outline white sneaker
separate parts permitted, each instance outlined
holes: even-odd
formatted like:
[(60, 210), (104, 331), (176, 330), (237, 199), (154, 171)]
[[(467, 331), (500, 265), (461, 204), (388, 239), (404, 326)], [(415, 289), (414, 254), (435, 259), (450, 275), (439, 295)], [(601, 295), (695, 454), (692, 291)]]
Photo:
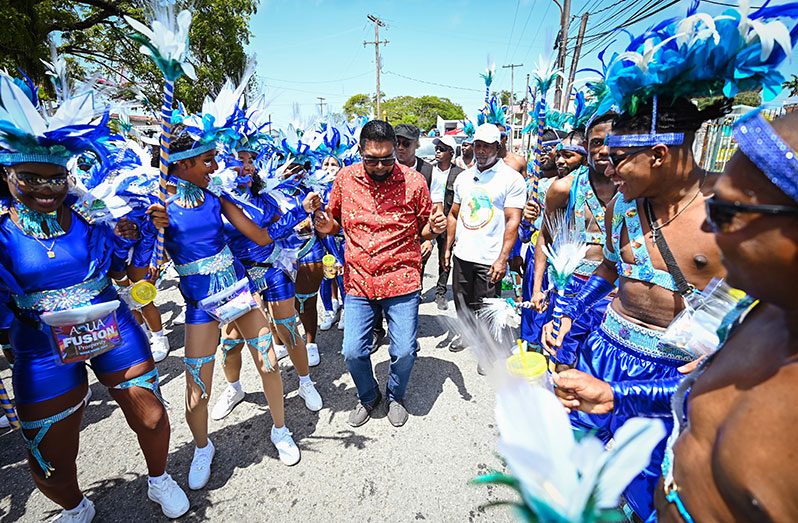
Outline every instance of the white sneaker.
[(211, 463), (215, 453), (215, 449), (209, 438), (208, 441), (208, 446), (202, 449), (195, 447), (194, 456), (190, 468), (188, 476), (188, 484), (190, 489), (195, 490), (203, 488), (209, 481), (211, 470)]
[(88, 523), (92, 521), (96, 513), (94, 505), (92, 501), (84, 497), (80, 504), (72, 510), (64, 510), (51, 521), (61, 523)]
[(342, 306), (342, 304), (340, 301), (333, 299), (332, 301), (333, 309), (333, 313), (336, 314), (338, 313)]
[(214, 420), (221, 420), (231, 413), (234, 407), (244, 399), (245, 393), (241, 390), (237, 390), (229, 384), (213, 407), (211, 414), (211, 418)]
[(271, 433), (271, 440), (278, 452), (280, 461), (287, 466), (292, 466), (296, 464), (300, 461), (301, 457), (300, 451), (292, 438), (292, 434), (287, 428), (279, 429), (273, 427)]
[(331, 311), (324, 311), (318, 326), (319, 330), (325, 331), (330, 329), (335, 321), (336, 316), (335, 312)]
[(315, 343), (309, 343), (306, 345), (308, 356), (308, 363), (310, 367), (318, 366), (320, 362), (320, 356), (317, 344)]
[(149, 499), (159, 504), (165, 516), (169, 518), (176, 518), (185, 514), (190, 509), (190, 504), (186, 494), (170, 476), (166, 473), (166, 477), (156, 483), (148, 482), (148, 495)]
[(1, 417), (0, 415), (0, 429), (2, 429), (10, 427), (10, 423), (6, 415), (2, 415)]
[(323, 406), (323, 402), (321, 397), (315, 387), (313, 381), (309, 381), (303, 384), (300, 384), (298, 391), (299, 396), (303, 398), (307, 409), (313, 412), (317, 412), (321, 410)]
[(344, 316), (345, 310), (343, 307), (340, 312), (340, 315), (337, 327), (339, 331), (340, 330), (344, 330), (344, 324), (345, 326)]
[(164, 360), (167, 356), (170, 350), (168, 338), (164, 335), (165, 336), (152, 336), (150, 340), (151, 349), (154, 361), (157, 363)]
[(288, 351), (285, 345), (275, 344), (274, 345), (274, 349), (277, 360), (280, 360), (288, 356)]

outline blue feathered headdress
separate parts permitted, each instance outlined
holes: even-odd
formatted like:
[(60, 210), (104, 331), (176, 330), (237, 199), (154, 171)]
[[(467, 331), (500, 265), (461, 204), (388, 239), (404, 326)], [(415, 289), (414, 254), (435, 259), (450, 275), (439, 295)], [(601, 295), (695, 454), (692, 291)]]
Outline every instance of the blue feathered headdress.
[(181, 123), (185, 125), (187, 131), (195, 142), (192, 148), (184, 151), (172, 152), (170, 156), (170, 161), (177, 161), (197, 156), (216, 148), (218, 141), (230, 148), (241, 139), (240, 131), (242, 123), (245, 119), (245, 114), (241, 107), (241, 98), (253, 73), (252, 69), (248, 67), (241, 81), (237, 87), (229, 78), (215, 98), (206, 97), (200, 113), (181, 118), (173, 118), (173, 123)]
[(634, 115), (641, 105), (659, 96), (692, 98), (710, 96), (734, 97), (738, 92), (762, 89), (765, 102), (771, 100), (780, 92), (784, 78), (777, 69), (789, 54), (798, 37), (798, 3), (770, 6), (768, 2), (752, 13), (746, 0), (739, 9), (728, 9), (714, 18), (705, 13), (697, 13), (698, 1), (691, 5), (686, 18), (665, 20), (639, 36), (633, 37), (627, 49), (614, 57), (608, 68), (606, 82), (609, 93), (599, 108), (599, 114), (616, 105), (622, 111)]
[(506, 125), (506, 115), (507, 107), (500, 104), (496, 97), (492, 96), (484, 108), (477, 114), (477, 122), (479, 126), (485, 123), (489, 123), (499, 125)]
[(69, 159), (90, 150), (103, 160), (108, 156), (104, 145), (113, 135), (108, 125), (109, 117), (108, 108), (101, 109), (96, 106), (93, 91), (86, 91), (63, 101), (51, 117), (36, 110), (39, 106), (37, 91), (28, 80), (15, 80), (5, 74), (0, 74), (0, 165), (10, 165), (27, 162), (48, 163), (66, 166)]

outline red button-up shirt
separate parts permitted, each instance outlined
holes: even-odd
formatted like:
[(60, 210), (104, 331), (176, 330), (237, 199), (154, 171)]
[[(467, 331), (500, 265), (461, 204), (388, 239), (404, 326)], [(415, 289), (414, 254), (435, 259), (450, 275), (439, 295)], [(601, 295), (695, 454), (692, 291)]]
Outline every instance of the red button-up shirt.
[(375, 182), (366, 174), (362, 162), (341, 169), (337, 175), (331, 191), (328, 207), (330, 214), (342, 227), (346, 241), (344, 279), (345, 290), (349, 294), (375, 300), (405, 295), (420, 290), (422, 282), (421, 232), (431, 213), (431, 201), (430, 194), (423, 176), (413, 169), (397, 164), (389, 178), (383, 182)]

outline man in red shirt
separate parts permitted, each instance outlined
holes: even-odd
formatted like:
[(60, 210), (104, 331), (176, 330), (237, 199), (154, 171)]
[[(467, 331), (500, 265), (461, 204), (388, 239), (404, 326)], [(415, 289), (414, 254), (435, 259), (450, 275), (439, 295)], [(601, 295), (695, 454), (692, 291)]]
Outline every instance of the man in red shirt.
[(386, 121), (374, 120), (367, 123), (361, 131), (359, 149), (363, 162), (342, 169), (336, 177), (326, 211), (316, 211), (315, 228), (323, 234), (334, 234), (342, 227), (346, 241), (344, 280), (346, 309), (343, 350), (345, 360), (356, 386), (360, 403), (350, 415), (349, 424), (356, 427), (366, 423), (382, 398), (372, 367), (370, 355), (375, 314), (383, 312), (388, 321), (391, 363), (386, 391), (389, 421), (396, 427), (403, 426), (408, 417), (403, 400), (416, 355), (418, 312), (423, 273), (420, 244), (422, 239), (433, 239), (446, 229), (446, 218), (439, 209), (433, 213), (429, 190), (421, 174), (396, 162), (394, 129)]

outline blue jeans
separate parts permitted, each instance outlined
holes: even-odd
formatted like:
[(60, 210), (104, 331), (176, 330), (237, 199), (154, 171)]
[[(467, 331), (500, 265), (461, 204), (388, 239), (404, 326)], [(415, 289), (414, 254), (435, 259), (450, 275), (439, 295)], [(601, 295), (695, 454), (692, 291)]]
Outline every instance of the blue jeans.
[(370, 354), (373, 344), (374, 317), (381, 311), (387, 319), (390, 343), (389, 352), (391, 360), (386, 393), (387, 400), (403, 400), (416, 356), (416, 352), (420, 292), (415, 292), (410, 294), (378, 300), (370, 300), (365, 297), (346, 295), (345, 300), (346, 313), (343, 346), (343, 354), (349, 371), (355, 383), (360, 402), (365, 405), (372, 405), (377, 398), (379, 386), (374, 376)]

